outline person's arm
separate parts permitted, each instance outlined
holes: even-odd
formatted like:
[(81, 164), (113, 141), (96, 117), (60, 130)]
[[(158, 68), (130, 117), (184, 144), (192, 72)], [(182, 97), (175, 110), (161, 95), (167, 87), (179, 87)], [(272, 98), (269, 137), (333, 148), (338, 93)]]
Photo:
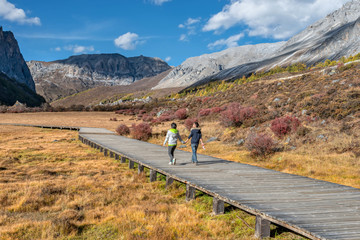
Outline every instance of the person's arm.
[(165, 146), (167, 141), (168, 141), (169, 137), (169, 133), (168, 131), (165, 139), (165, 140), (163, 144), (163, 146)]
[(192, 130), (188, 138), (185, 142), (186, 144), (192, 136), (193, 133)]
[(200, 131), (200, 141), (203, 147), (204, 147), (204, 143), (202, 139), (202, 133)]
[(179, 139), (181, 143), (185, 144), (186, 142), (182, 140), (181, 136), (178, 131), (177, 136), (178, 140)]

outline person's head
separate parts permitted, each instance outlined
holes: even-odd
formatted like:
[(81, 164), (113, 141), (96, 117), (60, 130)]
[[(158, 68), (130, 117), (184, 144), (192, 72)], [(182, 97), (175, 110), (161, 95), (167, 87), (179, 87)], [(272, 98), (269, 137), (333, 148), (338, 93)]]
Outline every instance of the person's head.
[(172, 124), (171, 122), (171, 128), (176, 129), (177, 128), (177, 124), (173, 122)]
[(199, 123), (197, 121), (193, 123), (193, 126), (194, 128), (198, 128), (199, 127)]

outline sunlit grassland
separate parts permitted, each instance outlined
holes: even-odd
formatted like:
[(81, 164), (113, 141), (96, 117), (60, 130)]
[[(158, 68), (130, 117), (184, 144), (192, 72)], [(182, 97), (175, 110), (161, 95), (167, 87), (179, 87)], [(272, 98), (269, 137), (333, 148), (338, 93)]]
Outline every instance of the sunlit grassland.
[[(177, 183), (166, 189), (163, 179), (150, 184), (146, 174), (138, 175), (136, 171), (128, 169), (126, 164), (121, 164), (82, 144), (77, 139), (77, 132), (18, 127), (0, 126), (0, 239), (200, 239), (253, 239), (255, 218), (228, 205), (224, 216), (211, 216), (211, 197), (198, 192), (196, 200), (185, 202), (185, 189), (183, 184)], [(278, 239), (302, 239), (288, 232), (283, 233), (281, 229), (274, 229), (273, 234)]]

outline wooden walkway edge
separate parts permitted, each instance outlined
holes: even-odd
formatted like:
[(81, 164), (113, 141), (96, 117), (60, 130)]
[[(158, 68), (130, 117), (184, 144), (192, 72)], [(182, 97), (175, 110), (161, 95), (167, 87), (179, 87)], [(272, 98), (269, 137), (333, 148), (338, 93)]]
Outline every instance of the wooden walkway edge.
[(283, 173), (249, 165), (224, 160), (204, 155), (198, 155), (199, 165), (195, 166), (191, 164), (191, 153), (176, 149), (177, 166), (168, 165), (169, 161), (166, 148), (161, 146), (135, 140), (117, 135), (105, 129), (47, 126), (27, 125), (25, 126), (43, 127), (57, 129), (79, 130), (79, 138), (83, 143), (100, 150), (104, 155), (119, 159), (122, 163), (128, 162), (130, 168), (134, 168), (134, 163), (137, 163), (139, 174), (146, 168), (150, 169), (150, 181), (155, 181), (158, 174), (166, 175), (166, 184), (169, 185), (175, 180), (186, 184), (186, 200), (194, 199), (196, 190), (201, 191), (213, 197), (213, 208), (214, 214), (220, 214), (224, 212), (224, 203), (227, 203), (256, 216), (256, 224), (255, 235), (259, 238), (269, 237), (270, 233), (270, 224), (275, 224), (286, 228), (310, 239), (319, 239), (360, 240), (360, 189), (290, 174)]

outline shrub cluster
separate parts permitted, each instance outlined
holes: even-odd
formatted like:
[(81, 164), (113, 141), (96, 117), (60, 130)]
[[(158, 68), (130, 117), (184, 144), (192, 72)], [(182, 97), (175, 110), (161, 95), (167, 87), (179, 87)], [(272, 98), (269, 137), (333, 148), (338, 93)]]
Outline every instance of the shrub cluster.
[(238, 103), (234, 102), (227, 105), (225, 110), (221, 113), (221, 121), (224, 126), (229, 127), (238, 127), (242, 125), (245, 120), (248, 120), (256, 116), (258, 112), (255, 108), (251, 107), (244, 107), (242, 106)]
[(187, 110), (184, 108), (180, 109), (178, 109), (174, 114), (177, 119), (182, 120), (186, 119), (188, 116)]
[(277, 118), (271, 122), (271, 127), (270, 127), (274, 134), (279, 137), (282, 137), (292, 132), (295, 132), (300, 125), (300, 122), (298, 118), (290, 116), (284, 116), (286, 117)]
[(147, 141), (152, 135), (152, 129), (148, 123), (141, 123), (137, 125), (135, 124), (132, 125), (131, 133), (132, 137), (138, 140)]
[(130, 134), (130, 130), (129, 127), (128, 127), (124, 124), (119, 125), (116, 129), (116, 133), (123, 136), (128, 135)]
[(205, 109), (200, 109), (198, 115), (200, 117), (202, 117), (207, 116), (211, 114), (211, 109), (209, 108)]
[(255, 156), (265, 157), (265, 156), (270, 154), (274, 152), (275, 143), (273, 139), (268, 135), (264, 133), (257, 133), (253, 132), (248, 135), (246, 142), (246, 146), (249, 151)]

